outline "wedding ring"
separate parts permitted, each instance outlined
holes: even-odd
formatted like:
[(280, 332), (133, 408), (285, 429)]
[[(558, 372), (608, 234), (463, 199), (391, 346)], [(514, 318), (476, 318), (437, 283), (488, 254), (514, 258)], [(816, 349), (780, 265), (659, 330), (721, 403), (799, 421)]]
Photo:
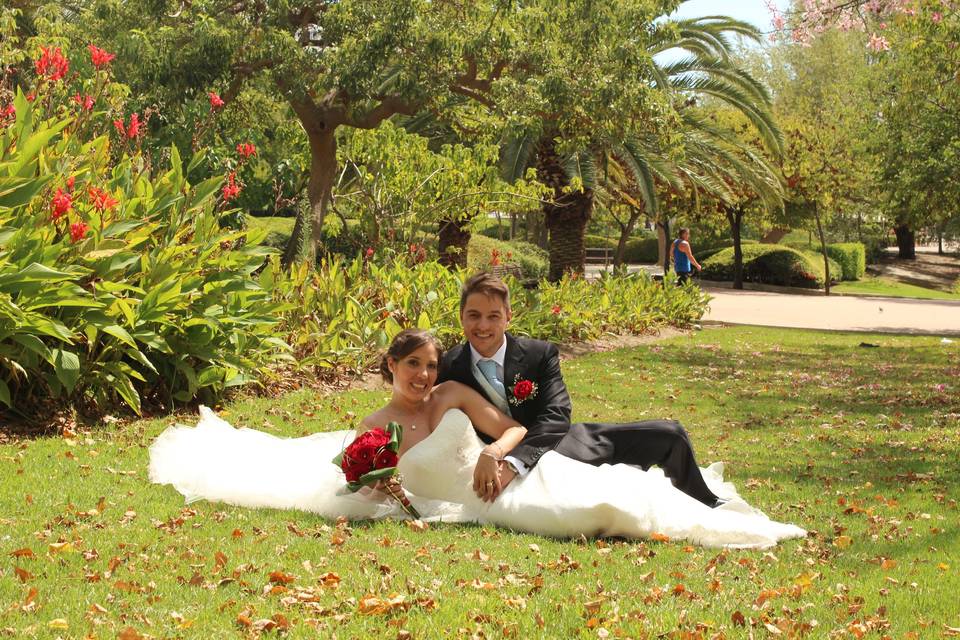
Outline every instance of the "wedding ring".
[(494, 483), (492, 481), (488, 481), (484, 484), (487, 486), (492, 486)]

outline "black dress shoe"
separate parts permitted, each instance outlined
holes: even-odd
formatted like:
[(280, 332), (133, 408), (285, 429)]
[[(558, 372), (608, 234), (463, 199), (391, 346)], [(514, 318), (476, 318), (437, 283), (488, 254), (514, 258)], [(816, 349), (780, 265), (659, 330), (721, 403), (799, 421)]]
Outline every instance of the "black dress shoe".
[(712, 508), (717, 508), (729, 502), (729, 500), (720, 498), (717, 498), (713, 503), (709, 505)]

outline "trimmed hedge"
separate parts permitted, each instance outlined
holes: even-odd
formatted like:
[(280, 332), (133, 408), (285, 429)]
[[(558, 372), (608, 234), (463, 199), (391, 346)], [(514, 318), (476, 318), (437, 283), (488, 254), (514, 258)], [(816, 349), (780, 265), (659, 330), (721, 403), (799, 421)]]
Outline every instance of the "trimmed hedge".
[[(694, 254), (701, 263), (720, 252), (728, 248), (732, 250), (732, 244), (728, 245), (723, 245), (715, 247), (711, 247), (700, 251), (694, 250)], [(741, 247), (751, 244), (759, 244), (756, 240), (741, 239)]]
[(624, 260), (628, 263), (642, 263), (653, 264), (657, 263), (659, 257), (658, 240), (656, 236), (632, 239), (628, 242), (625, 251)]
[[(822, 257), (796, 250), (782, 245), (757, 243), (743, 245), (743, 281), (778, 285), (815, 288), (823, 287), (825, 278)], [(734, 261), (733, 248), (727, 248), (702, 262), (704, 279), (726, 281), (732, 280), (734, 275)], [(831, 271), (839, 275), (841, 270), (839, 264), (831, 263)]]
[[(827, 252), (828, 256), (839, 264), (842, 274), (840, 278), (845, 281), (851, 281), (858, 280), (865, 274), (866, 256), (866, 250), (864, 244), (857, 242), (852, 242), (848, 243), (839, 243), (827, 245)], [(840, 272), (836, 275), (840, 276)]]
[(587, 234), (584, 238), (584, 246), (590, 248), (604, 248), (615, 249), (618, 245), (618, 238), (609, 238), (597, 235)]

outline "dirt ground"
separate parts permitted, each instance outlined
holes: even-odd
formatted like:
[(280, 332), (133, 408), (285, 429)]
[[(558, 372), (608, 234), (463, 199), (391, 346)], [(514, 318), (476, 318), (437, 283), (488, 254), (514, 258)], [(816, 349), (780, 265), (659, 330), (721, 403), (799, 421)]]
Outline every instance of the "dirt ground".
[(868, 265), (867, 270), (868, 274), (880, 277), (890, 278), (903, 283), (946, 291), (951, 291), (955, 283), (960, 277), (960, 259), (955, 255), (938, 255), (935, 250), (931, 251), (918, 248), (916, 260), (901, 260), (897, 258), (895, 250), (888, 252), (877, 265)]

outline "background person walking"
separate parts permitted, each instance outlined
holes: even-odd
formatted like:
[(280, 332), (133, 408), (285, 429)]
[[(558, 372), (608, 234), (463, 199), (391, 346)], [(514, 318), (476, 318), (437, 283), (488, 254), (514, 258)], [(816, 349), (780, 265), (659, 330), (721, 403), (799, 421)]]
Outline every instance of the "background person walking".
[(690, 233), (688, 228), (681, 228), (679, 231), (679, 237), (672, 243), (672, 252), (675, 271), (678, 277), (678, 284), (681, 285), (689, 279), (692, 273), (694, 266), (698, 272), (701, 271), (701, 266), (696, 260), (692, 252), (689, 240)]

